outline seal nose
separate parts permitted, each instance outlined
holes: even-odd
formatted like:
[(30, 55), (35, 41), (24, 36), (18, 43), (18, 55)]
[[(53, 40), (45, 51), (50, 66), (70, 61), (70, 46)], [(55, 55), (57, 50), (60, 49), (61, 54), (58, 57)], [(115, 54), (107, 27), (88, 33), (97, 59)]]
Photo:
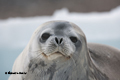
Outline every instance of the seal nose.
[(62, 43), (63, 42), (63, 38), (59, 38), (55, 37), (55, 40), (58, 45)]

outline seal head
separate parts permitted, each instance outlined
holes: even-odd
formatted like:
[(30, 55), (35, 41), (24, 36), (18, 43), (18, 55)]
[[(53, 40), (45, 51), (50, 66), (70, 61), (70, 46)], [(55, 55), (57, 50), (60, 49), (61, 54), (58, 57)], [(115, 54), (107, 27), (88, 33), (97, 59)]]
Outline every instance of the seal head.
[[(39, 31), (37, 30), (39, 32), (36, 32), (37, 36), (37, 37), (31, 39), (36, 39), (31, 41), (33, 42), (30, 43), (34, 43), (30, 45), (32, 45), (31, 48), (32, 51), (41, 51), (38, 53), (44, 55), (44, 57), (46, 56), (47, 58), (52, 60), (53, 59), (58, 57), (59, 56), (63, 56), (67, 58), (69, 58), (69, 57), (77, 52), (80, 52), (77, 50), (80, 50), (82, 46), (83, 41), (82, 43), (81, 40), (82, 42), (82, 36), (84, 36), (83, 32), (82, 34), (80, 34), (75, 31), (76, 29), (72, 26), (73, 24), (69, 22), (63, 21), (56, 21), (52, 22), (49, 22), (44, 24)], [(37, 48), (36, 46), (37, 44)]]
[[(86, 53), (87, 55), (87, 50), (86, 39), (84, 34), (80, 28), (76, 25), (72, 23), (65, 21), (52, 21), (48, 22), (39, 27), (34, 33), (30, 41), (28, 51), (29, 51), (30, 61), (27, 75), (25, 78), (25, 80), (30, 80), (34, 79), (39, 80), (39, 79), (44, 80), (62, 80), (60, 79), (67, 80), (71, 79), (73, 80), (77, 80), (85, 79), (87, 80), (86, 73), (87, 73), (86, 68), (87, 70), (87, 58)], [(36, 72), (36, 71), (40, 71), (41, 72)], [(46, 77), (46, 76), (50, 76), (51, 77)], [(82, 74), (81, 75), (81, 76), (78, 75)], [(52, 71), (49, 71), (50, 70)], [(38, 75), (40, 76), (37, 76)]]

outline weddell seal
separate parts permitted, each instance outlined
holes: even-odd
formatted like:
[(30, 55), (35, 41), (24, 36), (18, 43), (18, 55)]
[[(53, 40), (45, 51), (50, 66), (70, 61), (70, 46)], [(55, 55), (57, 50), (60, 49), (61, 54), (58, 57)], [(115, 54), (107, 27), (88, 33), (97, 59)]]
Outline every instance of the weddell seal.
[(21, 54), (18, 57), (15, 62), (13, 66), (12, 72), (27, 72), (27, 74), (12, 74), (9, 78), (9, 80), (120, 80), (120, 50), (118, 50), (112, 47), (104, 45), (91, 43), (87, 43), (85, 35), (79, 27), (73, 23), (65, 21), (51, 21), (43, 24), (39, 27), (36, 30), (33, 34), (28, 44)]

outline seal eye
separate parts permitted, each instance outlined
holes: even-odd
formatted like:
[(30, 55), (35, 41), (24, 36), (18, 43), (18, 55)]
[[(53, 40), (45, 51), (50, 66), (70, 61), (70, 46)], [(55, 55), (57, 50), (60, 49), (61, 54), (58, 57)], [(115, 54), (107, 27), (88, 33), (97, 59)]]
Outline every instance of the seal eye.
[(70, 40), (74, 43), (78, 42), (77, 41), (77, 38), (72, 36), (71, 38), (70, 36)]
[(42, 39), (43, 40), (47, 40), (50, 36), (50, 34), (48, 33), (44, 33), (44, 35), (43, 33), (41, 37)]

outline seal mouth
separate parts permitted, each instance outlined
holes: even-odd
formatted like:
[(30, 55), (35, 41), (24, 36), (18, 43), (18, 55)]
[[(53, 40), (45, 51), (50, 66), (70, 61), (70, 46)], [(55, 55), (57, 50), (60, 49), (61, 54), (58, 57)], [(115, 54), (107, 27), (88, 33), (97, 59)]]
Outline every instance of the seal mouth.
[(59, 54), (65, 57), (66, 57), (66, 55), (58, 51), (56, 52), (51, 54), (51, 55), (56, 54), (58, 54), (59, 56)]
[(60, 54), (64, 55), (60, 52), (58, 51), (52, 54), (58, 53), (56, 54)]
[(42, 54), (46, 57), (49, 57), (55, 55), (60, 55), (66, 58), (70, 58), (71, 57), (64, 54), (59, 51), (57, 51), (48, 55), (43, 52)]

